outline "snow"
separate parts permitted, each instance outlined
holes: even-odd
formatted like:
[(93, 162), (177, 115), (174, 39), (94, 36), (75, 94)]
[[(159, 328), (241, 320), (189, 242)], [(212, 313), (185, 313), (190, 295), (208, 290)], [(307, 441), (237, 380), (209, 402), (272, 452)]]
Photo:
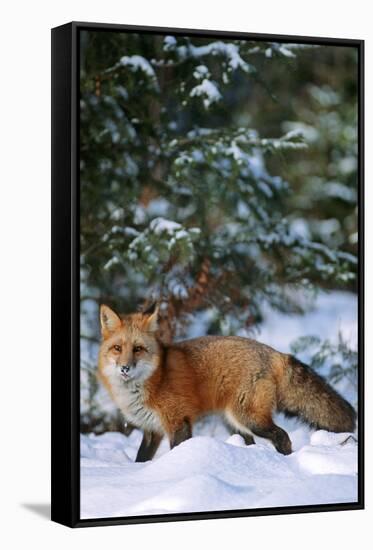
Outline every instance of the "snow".
[(237, 434), (222, 438), (198, 435), (169, 451), (165, 440), (155, 460), (142, 464), (133, 462), (141, 437), (141, 433), (136, 430), (127, 437), (118, 433), (109, 433), (99, 436), (81, 435), (81, 518), (108, 517), (253, 508), (293, 505), (302, 505), (357, 501), (356, 474), (357, 470), (356, 443), (352, 438), (345, 443), (350, 434), (339, 434), (339, 439), (335, 440), (334, 435), (322, 431), (319, 440), (314, 438), (320, 433), (309, 434), (307, 443), (289, 456), (280, 455), (269, 443), (259, 438), (256, 445), (246, 446), (242, 437)]
[[(112, 432), (97, 436), (93, 434), (81, 435), (81, 517), (89, 518), (204, 511), (352, 502), (357, 501), (357, 437), (347, 433), (336, 434), (320, 430), (315, 432), (295, 419), (286, 419), (281, 415), (276, 415), (276, 423), (284, 428), (290, 436), (294, 452), (288, 456), (280, 455), (268, 440), (256, 437), (256, 445), (247, 446), (240, 435), (230, 433), (219, 417), (213, 415), (198, 422), (193, 429), (193, 438), (170, 451), (168, 441), (164, 439), (153, 461), (138, 465), (134, 460), (142, 437), (140, 431), (135, 430), (128, 436)], [(305, 315), (287, 315), (268, 309), (264, 310), (264, 321), (256, 338), (284, 352), (289, 352), (291, 343), (300, 336), (313, 335), (336, 342), (339, 331), (352, 347), (357, 347), (357, 301), (353, 293), (332, 291), (319, 293), (313, 305)], [(204, 334), (213, 314), (210, 308), (194, 319), (187, 337)], [(351, 402), (356, 402), (356, 390), (343, 380), (336, 388)], [(114, 405), (102, 389), (101, 400), (108, 399), (105, 406), (108, 410)], [(175, 292), (186, 289), (175, 279)], [(168, 229), (167, 220), (161, 219), (159, 226)], [(307, 355), (299, 357), (307, 363)]]
[(151, 221), (149, 228), (157, 235), (161, 234), (163, 232), (167, 232), (168, 234), (172, 234), (176, 231), (180, 230), (183, 227), (178, 223), (161, 217), (157, 217)]
[[(188, 230), (184, 229), (181, 224), (165, 218), (161, 217), (157, 217), (152, 220), (149, 225), (150, 230), (157, 235), (159, 235), (164, 232), (173, 237), (174, 240), (188, 239), (192, 236), (200, 233), (200, 229), (196, 227), (189, 228)], [(173, 240), (169, 241), (173, 243)]]
[(347, 202), (355, 204), (356, 202), (356, 190), (353, 188), (347, 186), (342, 183), (338, 182), (327, 182), (325, 185), (325, 192), (328, 197), (338, 198)]
[(130, 56), (125, 56), (120, 59), (120, 64), (124, 66), (128, 66), (134, 71), (140, 70), (144, 72), (147, 76), (151, 78), (155, 78), (155, 73), (153, 68), (147, 59), (139, 55), (134, 55)]
[(179, 299), (184, 299), (188, 298), (189, 294), (189, 293), (186, 287), (182, 282), (175, 280), (171, 280), (169, 284), (168, 283), (168, 287), (172, 295)]
[(111, 267), (119, 263), (119, 259), (115, 256), (111, 257), (106, 263), (103, 268), (104, 270), (108, 270), (112, 268)]
[(204, 65), (199, 65), (194, 69), (193, 76), (198, 80), (200, 80), (209, 75), (209, 73), (208, 68)]
[(149, 203), (147, 207), (147, 212), (149, 216), (162, 216), (166, 215), (170, 208), (170, 203), (167, 199), (163, 198), (159, 197), (161, 198), (152, 199)]
[(166, 36), (164, 39), (164, 50), (166, 51), (171, 50), (176, 46), (177, 42), (175, 37), (173, 36)]
[[(352, 348), (357, 348), (357, 301), (355, 295), (348, 292), (334, 291), (332, 292), (320, 292), (313, 307), (304, 315), (287, 315), (265, 308), (264, 313), (264, 321), (257, 337), (260, 341), (268, 343), (274, 348), (286, 353), (290, 351), (290, 343), (303, 335), (313, 335), (336, 342), (339, 331)], [(307, 362), (307, 357), (300, 358)]]
[(284, 45), (280, 45), (278, 49), (278, 51), (282, 53), (285, 57), (290, 57), (294, 58), (295, 56), (295, 55), (289, 48)]
[[(241, 58), (239, 51), (239, 47), (237, 45), (230, 43), (225, 43), (221, 41), (216, 41), (207, 45), (199, 46), (190, 45), (188, 52), (193, 58), (199, 58), (210, 54), (215, 55), (219, 54), (227, 57), (228, 65), (233, 71), (239, 68), (245, 72), (249, 73), (253, 71), (253, 67)], [(182, 55), (185, 50), (179, 49), (179, 53)]]
[(205, 78), (204, 78), (201, 83), (193, 88), (190, 93), (190, 97), (199, 96), (204, 96), (203, 103), (205, 108), (208, 108), (211, 104), (219, 101), (222, 97), (215, 83)]

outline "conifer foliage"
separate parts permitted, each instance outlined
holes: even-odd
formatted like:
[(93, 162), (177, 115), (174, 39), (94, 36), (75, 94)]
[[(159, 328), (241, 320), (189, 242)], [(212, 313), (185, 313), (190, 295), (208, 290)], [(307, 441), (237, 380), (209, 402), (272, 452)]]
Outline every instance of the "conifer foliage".
[(93, 292), (131, 310), (150, 300), (160, 301), (170, 338), (177, 330), (177, 322), (186, 314), (200, 309), (215, 308), (214, 323), (226, 326), (228, 318), (237, 320), (232, 330), (259, 322), (262, 303), (266, 302), (285, 311), (297, 310), (297, 303), (292, 300), (292, 287), (316, 285), (325, 281), (343, 283), (353, 279), (356, 261), (352, 255), (311, 240), (296, 232), (287, 218), (283, 205), (291, 191), (291, 182), (286, 182), (281, 175), (270, 173), (266, 166), (267, 157), (298, 151), (300, 158), (307, 145), (300, 131), (290, 131), (279, 137), (261, 135), (260, 129), (241, 122), (237, 107), (238, 101), (247, 117), (251, 86), (258, 85), (268, 94), (258, 68), (265, 59), (267, 63), (289, 65), (301, 47), (295, 45), (132, 34), (128, 35), (95, 33), (93, 38), (83, 38), (81, 89), (81, 243), (83, 277)]
[[(99, 302), (105, 302), (122, 312), (135, 310), (154, 301), (160, 302), (161, 336), (167, 341), (183, 336), (199, 314), (204, 316), (205, 333), (225, 334), (249, 332), (260, 323), (264, 305), (289, 313), (302, 311), (298, 291), (321, 288), (351, 288), (354, 284), (357, 263), (353, 248), (343, 246), (344, 239), (325, 240), (315, 232), (300, 231), (299, 218), (294, 224), (295, 192), (290, 176), (294, 176), (297, 197), (302, 197), (302, 169), (290, 169), (309, 154), (310, 144), (305, 131), (318, 116), (280, 125), (268, 136), (263, 129), (272, 105), (278, 108), (281, 90), (272, 89), (266, 74), (282, 74), (282, 93), (288, 79), (296, 79), (300, 58), (321, 55), (318, 48), (294, 44), (130, 33), (89, 32), (81, 34), (80, 161), (81, 297), (83, 356), (82, 365), (88, 391), (85, 398), (91, 402), (98, 387), (91, 372), (95, 365), (95, 343), (99, 337), (97, 315)], [(307, 206), (312, 189), (311, 175), (305, 171), (305, 198), (301, 215), (305, 224), (311, 214)], [(351, 217), (354, 205), (349, 204), (345, 213)], [(299, 109), (285, 114), (291, 117), (303, 112)], [(317, 207), (324, 217), (322, 196)], [(259, 124), (263, 110), (263, 127)]]

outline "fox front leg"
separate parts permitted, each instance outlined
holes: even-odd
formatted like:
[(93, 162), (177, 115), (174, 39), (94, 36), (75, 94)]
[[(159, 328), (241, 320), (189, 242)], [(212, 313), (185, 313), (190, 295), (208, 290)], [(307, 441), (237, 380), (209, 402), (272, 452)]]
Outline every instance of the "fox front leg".
[(170, 437), (170, 445), (171, 449), (178, 445), (184, 441), (192, 437), (192, 433), (191, 424), (188, 418), (184, 418), (182, 425), (175, 430)]
[(145, 462), (151, 460), (154, 456), (159, 446), (162, 439), (161, 435), (151, 432), (144, 432), (142, 441), (137, 454), (135, 462)]

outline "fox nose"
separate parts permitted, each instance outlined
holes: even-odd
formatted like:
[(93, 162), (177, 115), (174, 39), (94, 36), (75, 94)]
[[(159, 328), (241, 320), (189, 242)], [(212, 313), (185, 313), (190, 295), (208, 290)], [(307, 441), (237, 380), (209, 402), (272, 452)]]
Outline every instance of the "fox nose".
[(124, 373), (128, 373), (130, 369), (130, 366), (128, 365), (123, 365), (121, 368), (121, 372)]

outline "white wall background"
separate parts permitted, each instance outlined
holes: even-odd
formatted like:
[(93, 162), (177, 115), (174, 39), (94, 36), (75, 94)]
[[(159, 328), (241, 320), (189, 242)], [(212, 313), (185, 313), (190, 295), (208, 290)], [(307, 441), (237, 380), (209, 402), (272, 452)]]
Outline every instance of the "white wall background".
[[(57, 2), (12, 0), (1, 4), (0, 125), (1, 153), (0, 211), (1, 237), (0, 276), (1, 316), (1, 413), (0, 490), (1, 524), (0, 537), (4, 548), (36, 547), (43, 549), (107, 548), (111, 546), (145, 548), (150, 544), (154, 548), (225, 548), (236, 544), (246, 548), (259, 546), (291, 549), (335, 546), (340, 550), (354, 546), (366, 546), (373, 518), (370, 497), (372, 453), (371, 432), (372, 407), (367, 398), (367, 511), (362, 511), (206, 521), (72, 530), (47, 521), (46, 512), (49, 496), (50, 440), (50, 212), (50, 28), (72, 20), (91, 21), (304, 35), (361, 38), (366, 40), (367, 72), (366, 101), (367, 143), (366, 197), (367, 211), (367, 243), (372, 237), (372, 167), (370, 151), (372, 144), (372, 56), (373, 44), (368, 1), (362, 0), (349, 1), (341, 0), (266, 1), (234, 0), (223, 2), (216, 0), (189, 0), (185, 2), (166, 0), (123, 2), (116, 0), (65, 0)], [(367, 281), (372, 273), (372, 254), (367, 257)], [(373, 293), (367, 288), (367, 305)], [(371, 352), (366, 360), (369, 371)], [(368, 329), (371, 315), (367, 312)]]

